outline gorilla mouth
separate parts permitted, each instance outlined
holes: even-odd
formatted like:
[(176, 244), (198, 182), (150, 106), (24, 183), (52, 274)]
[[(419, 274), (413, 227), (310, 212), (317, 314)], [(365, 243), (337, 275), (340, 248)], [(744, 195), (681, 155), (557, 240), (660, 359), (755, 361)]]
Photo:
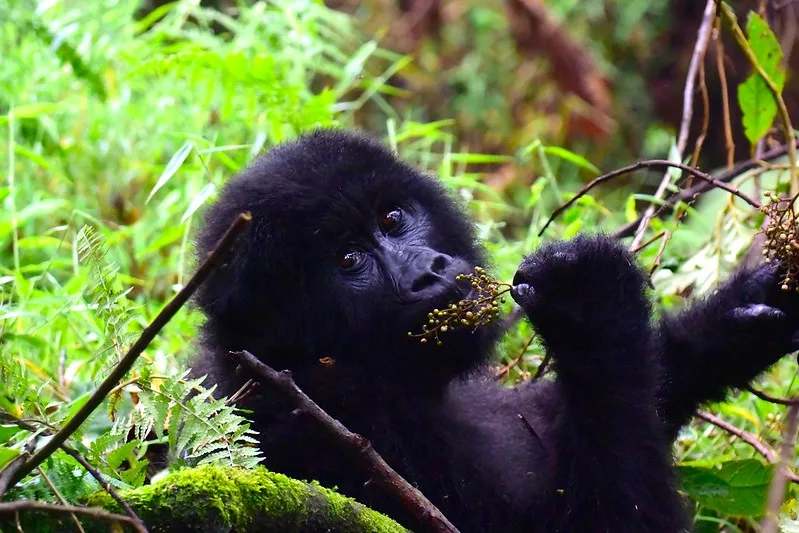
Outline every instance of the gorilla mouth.
[[(437, 346), (443, 344), (440, 334), (448, 334), (454, 330), (470, 331), (473, 333), (480, 328), (488, 325), (496, 320), (500, 315), (499, 301), (505, 302), (501, 295), (512, 290), (511, 286), (499, 282), (488, 276), (483, 268), (475, 267), (475, 275), (459, 275), (449, 291), (433, 302), (429, 300), (425, 302), (427, 311), (426, 318), (422, 323), (420, 333), (408, 332), (408, 336), (417, 339), (423, 344), (433, 340)], [(469, 282), (468, 287), (462, 282)]]

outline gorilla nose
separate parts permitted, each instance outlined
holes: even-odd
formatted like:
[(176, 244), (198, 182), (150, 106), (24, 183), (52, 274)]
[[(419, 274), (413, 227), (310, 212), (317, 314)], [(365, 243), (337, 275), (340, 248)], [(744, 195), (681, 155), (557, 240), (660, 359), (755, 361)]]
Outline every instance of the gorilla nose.
[(453, 288), (457, 260), (448, 255), (429, 248), (420, 248), (412, 249), (410, 254), (396, 260), (401, 264), (396, 266), (398, 277), (398, 283), (402, 298), (414, 301), (425, 300), (438, 297)]
[(445, 254), (437, 253), (424, 257), (417, 257), (414, 263), (410, 292), (415, 295), (421, 295), (432, 290), (434, 292), (439, 285), (444, 285), (446, 271), (453, 261), (451, 257)]

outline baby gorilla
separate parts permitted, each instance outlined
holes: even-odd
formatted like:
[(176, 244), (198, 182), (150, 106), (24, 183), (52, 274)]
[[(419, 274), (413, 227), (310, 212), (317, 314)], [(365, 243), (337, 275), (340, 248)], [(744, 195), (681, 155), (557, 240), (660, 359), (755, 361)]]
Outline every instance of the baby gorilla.
[[(523, 262), (514, 281), (513, 295), (533, 323), (556, 364), (557, 378), (504, 389), (492, 376), (489, 365), (500, 326), (446, 331), (440, 346), (407, 336), (425, 323), (427, 313), (467, 296), (472, 287), (455, 279), (486, 261), (467, 216), (438, 182), (402, 162), (376, 141), (351, 133), (323, 129), (276, 148), (230, 181), (209, 209), (198, 243), (200, 257), (208, 253), (240, 211), (250, 211), (254, 219), (227, 259), (201, 289), (196, 300), (207, 317), (194, 372), (230, 396), (248, 376), (238, 376), (228, 352), (247, 349), (278, 369), (290, 369), (297, 384), (331, 415), (365, 437), (400, 474), (414, 484), (464, 532), (677, 532), (690, 529), (675, 488), (669, 450), (671, 440), (702, 402), (722, 398), (729, 387), (740, 386), (795, 347), (798, 319), (796, 300), (778, 291), (774, 266), (741, 272), (705, 301), (652, 327), (644, 275), (624, 248), (606, 236), (584, 237), (544, 246)], [(302, 479), (317, 479), (413, 527), (417, 524), (301, 415), (280, 398), (265, 392), (245, 398), (269, 468)]]

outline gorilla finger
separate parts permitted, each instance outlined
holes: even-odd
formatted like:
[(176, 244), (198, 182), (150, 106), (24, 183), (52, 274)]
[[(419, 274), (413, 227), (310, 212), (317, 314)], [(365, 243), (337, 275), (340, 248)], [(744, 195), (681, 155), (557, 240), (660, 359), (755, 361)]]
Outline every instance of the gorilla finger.
[(773, 319), (779, 319), (785, 317), (785, 313), (779, 309), (765, 304), (750, 304), (748, 305), (734, 308), (731, 312), (732, 317), (736, 320), (742, 321), (757, 320), (762, 319), (766, 320)]
[(524, 306), (525, 304), (529, 304), (531, 298), (533, 298), (535, 292), (533, 288), (530, 284), (521, 282), (517, 284), (511, 288), (511, 295), (516, 302), (520, 305)]

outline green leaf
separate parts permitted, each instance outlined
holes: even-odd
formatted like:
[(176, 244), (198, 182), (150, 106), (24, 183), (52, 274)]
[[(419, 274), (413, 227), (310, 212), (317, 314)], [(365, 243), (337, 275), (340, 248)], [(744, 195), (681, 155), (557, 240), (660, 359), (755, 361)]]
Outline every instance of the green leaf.
[(18, 450), (6, 447), (0, 447), (0, 470), (10, 461), (19, 455), (20, 452)]
[(194, 146), (192, 142), (186, 141), (181, 147), (171, 158), (149, 195), (146, 201), (147, 203), (155, 195), (157, 191), (165, 185), (177, 171), (191, 152)]
[(23, 430), (15, 425), (0, 425), (0, 442), (7, 442), (15, 435)]
[[(754, 144), (767, 133), (777, 114), (777, 102), (763, 77), (755, 70), (738, 88), (738, 102), (742, 112), (742, 123), (748, 140)], [(782, 65), (782, 52), (778, 41), (766, 22), (755, 13), (750, 11), (747, 24), (748, 43), (755, 55), (760, 66), (781, 93), (785, 80), (785, 71)]]
[(479, 164), (502, 163), (512, 162), (513, 158), (510, 156), (486, 154), (466, 153), (454, 153), (450, 155), (452, 162), (462, 163)]
[(588, 160), (584, 157), (580, 155), (561, 147), (553, 146), (546, 146), (543, 151), (549, 155), (553, 155), (587, 170), (597, 175), (601, 174), (600, 170)]
[(682, 481), (681, 489), (701, 505), (727, 516), (742, 516), (757, 517), (763, 514), (769, 485), (774, 469), (773, 465), (765, 465), (754, 459), (736, 461), (729, 461), (721, 464), (720, 468), (714, 467), (678, 466)]
[[(782, 66), (782, 60), (783, 54), (778, 40), (767, 23), (756, 12), (749, 12), (747, 23), (747, 32), (748, 42), (757, 59), (760, 66), (780, 90), (783, 88), (785, 72)], [(779, 75), (782, 79), (777, 79)]]
[(68, 108), (68, 105), (64, 103), (41, 102), (39, 103), (35, 103), (20, 105), (11, 109), (8, 115), (0, 115), (0, 120), (5, 121), (11, 118), (15, 119), (32, 118), (36, 118), (40, 116), (49, 114), (63, 110)]
[(122, 445), (115, 449), (107, 455), (107, 461), (110, 467), (115, 470), (118, 470), (124, 460), (129, 459), (133, 462), (135, 461), (135, 457), (133, 456), (133, 452), (139, 444), (138, 440), (133, 440)]
[(636, 198), (632, 195), (628, 197), (628, 198), (625, 204), (624, 213), (626, 222), (632, 222), (638, 218), (636, 207)]
[(149, 465), (149, 461), (145, 459), (137, 461), (133, 460), (129, 468), (119, 471), (120, 478), (133, 487), (139, 487), (143, 485), (146, 477), (147, 467)]
[[(207, 183), (198, 194), (193, 197), (189, 205), (181, 218), (181, 224), (184, 224), (216, 191), (216, 186), (212, 183)], [(180, 228), (182, 234), (184, 228)]]
[[(68, 204), (65, 200), (55, 199), (45, 199), (26, 206), (18, 212), (16, 220), (18, 228), (29, 220), (48, 215), (68, 206)], [(9, 216), (7, 220), (0, 221), (0, 242), (11, 233), (13, 227)]]

